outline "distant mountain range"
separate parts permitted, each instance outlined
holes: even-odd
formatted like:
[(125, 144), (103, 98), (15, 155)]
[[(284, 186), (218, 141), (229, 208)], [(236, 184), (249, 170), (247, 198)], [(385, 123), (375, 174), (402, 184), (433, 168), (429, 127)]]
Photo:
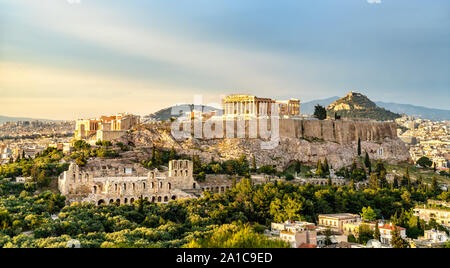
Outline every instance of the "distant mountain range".
[(219, 109), (209, 106), (199, 105), (195, 106), (192, 104), (182, 104), (170, 107), (158, 111), (149, 115), (145, 116), (144, 117), (144, 122), (148, 122), (153, 120), (160, 121), (166, 121), (170, 119), (171, 118), (177, 118), (181, 116), (185, 115), (186, 112), (192, 112), (194, 109), (198, 111), (206, 112), (215, 111), (219, 111)]
[(60, 120), (39, 119), (28, 118), (14, 117), (0, 116), (0, 125), (1, 123), (10, 122), (27, 121), (37, 121), (35, 120), (46, 122), (55, 122)]
[(406, 114), (410, 116), (437, 121), (450, 120), (450, 110), (444, 110), (428, 108), (419, 106), (415, 106), (407, 104), (386, 103), (384, 102), (375, 102), (379, 106), (385, 108), (393, 112), (402, 114)]
[[(376, 101), (375, 104), (392, 112), (400, 114), (406, 114), (410, 116), (437, 121), (450, 120), (450, 110), (445, 110), (429, 108), (420, 106), (416, 106), (407, 104), (403, 104), (380, 102)], [(306, 114), (313, 114), (315, 105), (319, 104), (320, 105), (326, 107), (332, 103), (340, 99), (340, 97), (335, 96), (330, 98), (310, 101), (301, 104), (301, 113)]]

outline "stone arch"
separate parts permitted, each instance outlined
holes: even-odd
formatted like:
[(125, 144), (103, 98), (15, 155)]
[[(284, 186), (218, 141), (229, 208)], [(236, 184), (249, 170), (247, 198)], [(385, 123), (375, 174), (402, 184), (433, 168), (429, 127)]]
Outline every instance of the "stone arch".
[(176, 200), (176, 196), (174, 196), (176, 195), (172, 196), (171, 200), (172, 198), (172, 200)]
[(215, 193), (218, 193), (219, 192), (219, 188), (218, 185), (215, 189)]
[(120, 205), (121, 204), (121, 200), (119, 199), (116, 200), (117, 205)]
[(126, 198), (124, 198), (124, 204), (127, 204), (128, 203), (128, 199)]
[(162, 189), (163, 185), (163, 183), (161, 182), (159, 182), (159, 188)]
[(97, 193), (97, 186), (93, 186), (93, 192), (92, 190), (93, 194), (95, 194)]
[(134, 192), (135, 188), (135, 183), (132, 183), (132, 189)]
[(101, 200), (98, 200), (97, 205), (100, 205), (98, 206), (105, 204), (105, 201), (103, 199), (99, 199)]
[(133, 204), (135, 200), (136, 199), (132, 198), (130, 200), (130, 204)]
[(113, 204), (114, 202), (113, 198), (112, 200), (111, 198), (109, 201), (109, 204)]
[(221, 190), (222, 194), (225, 190), (225, 189), (222, 185)]
[(154, 189), (154, 182), (151, 182), (151, 189)]
[(123, 185), (124, 192), (125, 191), (127, 190), (127, 186), (125, 182)]
[(156, 197), (154, 196), (152, 196), (152, 203), (155, 203), (156, 201)]
[(168, 202), (169, 200), (169, 199), (166, 195), (164, 198), (164, 202)]
[(175, 176), (179, 175), (177, 174), (177, 170), (175, 170), (174, 173)]
[(193, 189), (196, 189), (196, 185), (197, 186), (195, 182), (193, 184)]
[(115, 184), (115, 191), (118, 191), (118, 186), (119, 185)]
[(171, 190), (171, 183), (168, 183), (168, 190)]
[(143, 186), (144, 191), (146, 188), (146, 183), (144, 181)]
[(144, 200), (147, 201), (150, 199), (147, 197), (145, 197)]
[(159, 200), (156, 202), (161, 202), (162, 200), (161, 196), (158, 196), (157, 200)]

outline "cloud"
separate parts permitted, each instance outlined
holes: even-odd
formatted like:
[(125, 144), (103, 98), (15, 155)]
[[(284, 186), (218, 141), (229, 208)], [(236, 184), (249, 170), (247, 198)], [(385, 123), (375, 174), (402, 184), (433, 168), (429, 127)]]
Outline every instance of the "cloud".
[(370, 4), (381, 4), (382, 2), (382, 0), (368, 0), (366, 1)]
[(98, 47), (114, 51), (119, 54), (139, 57), (150, 62), (159, 62), (173, 66), (185, 72), (200, 75), (203, 81), (215, 81), (214, 85), (224, 85), (223, 90), (246, 90), (256, 91), (262, 95), (274, 94), (274, 89), (278, 90), (276, 94), (287, 94), (303, 86), (308, 87), (306, 80), (312, 77), (315, 72), (310, 66), (314, 66), (319, 70), (328, 67), (319, 65), (304, 55), (293, 62), (292, 55), (287, 55), (280, 52), (247, 49), (241, 46), (219, 43), (212, 40), (208, 40), (208, 36), (193, 36), (187, 31), (183, 33), (170, 31), (172, 29), (138, 24), (127, 20), (123, 10), (115, 10), (86, 1), (76, 5), (69, 5), (66, 1), (48, 0), (44, 2), (17, 0), (23, 9), (29, 11), (23, 16), (33, 16), (33, 27), (55, 32), (64, 37), (75, 41), (89, 43)]

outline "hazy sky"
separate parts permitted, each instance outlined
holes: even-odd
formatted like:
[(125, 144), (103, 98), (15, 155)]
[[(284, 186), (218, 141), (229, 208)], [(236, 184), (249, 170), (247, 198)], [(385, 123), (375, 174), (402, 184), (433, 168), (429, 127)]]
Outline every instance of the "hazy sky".
[(0, 0), (0, 115), (61, 119), (73, 119), (126, 111), (144, 115), (176, 103), (192, 103), (194, 94), (202, 94), (206, 102), (219, 102), (221, 94), (244, 93), (281, 98), (295, 97), (303, 101), (344, 95), (351, 90), (360, 92), (375, 100), (450, 109), (450, 0), (206, 0)]

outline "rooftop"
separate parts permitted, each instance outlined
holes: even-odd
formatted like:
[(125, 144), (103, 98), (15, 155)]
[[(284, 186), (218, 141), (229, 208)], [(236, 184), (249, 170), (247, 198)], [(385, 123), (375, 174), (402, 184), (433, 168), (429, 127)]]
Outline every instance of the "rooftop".
[(319, 217), (324, 217), (340, 219), (345, 219), (349, 218), (360, 217), (360, 216), (356, 214), (344, 213), (339, 213), (337, 214), (320, 214)]

